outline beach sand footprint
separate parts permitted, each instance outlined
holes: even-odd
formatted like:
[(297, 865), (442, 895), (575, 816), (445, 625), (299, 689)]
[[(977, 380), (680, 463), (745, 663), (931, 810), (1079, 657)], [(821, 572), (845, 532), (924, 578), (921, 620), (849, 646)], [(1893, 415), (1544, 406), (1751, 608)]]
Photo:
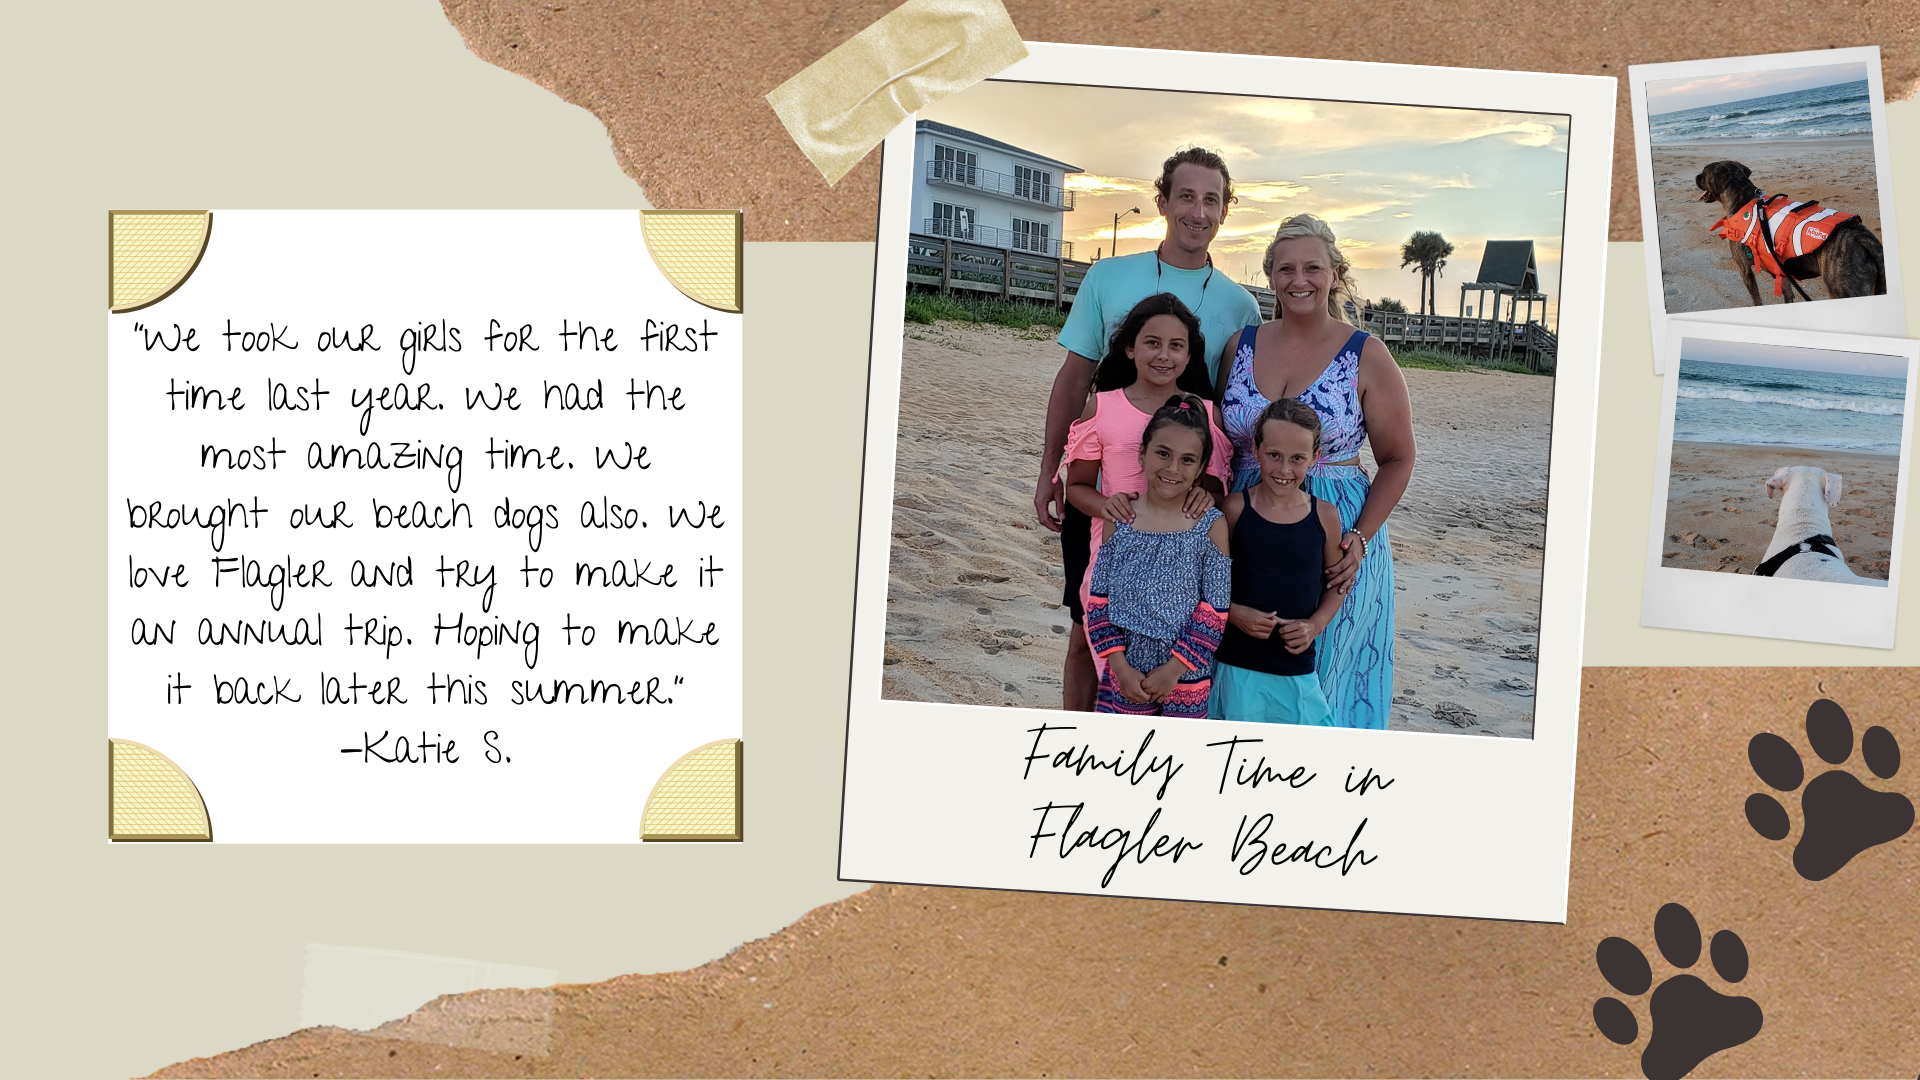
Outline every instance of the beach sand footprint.
[[(1650, 1080), (1679, 1080), (1713, 1055), (1744, 1044), (1758, 1035), (1763, 1025), (1762, 1009), (1753, 999), (1720, 993), (1699, 976), (1683, 972), (1664, 979), (1648, 998), (1649, 1038), (1641, 1057), (1642, 1073)], [(1653, 973), (1645, 954), (1629, 940), (1617, 936), (1604, 939), (1596, 948), (1595, 962), (1606, 982), (1622, 995), (1638, 998), (1652, 987)], [(1701, 931), (1692, 913), (1680, 903), (1667, 903), (1654, 918), (1654, 937), (1661, 957), (1674, 968), (1690, 969), (1701, 956)], [(1640, 1026), (1631, 1006), (1615, 997), (1603, 997), (1594, 1002), (1594, 1024), (1606, 1038), (1619, 1045), (1630, 1045), (1639, 1038)], [(1726, 983), (1740, 983), (1748, 973), (1749, 957), (1743, 941), (1731, 930), (1721, 930), (1713, 936), (1709, 950), (1713, 974)]]
[[(1826, 880), (1868, 849), (1900, 839), (1912, 829), (1915, 809), (1906, 795), (1869, 788), (1844, 768), (1833, 768), (1807, 782), (1799, 799), (1805, 824), (1791, 859), (1796, 871), (1808, 881)], [(1807, 743), (1822, 760), (1836, 767), (1845, 764), (1854, 752), (1853, 724), (1839, 704), (1823, 698), (1809, 707), (1806, 720)], [(1800, 790), (1805, 773), (1799, 753), (1783, 737), (1764, 732), (1751, 738), (1747, 754), (1757, 778), (1780, 792)], [(1873, 725), (1860, 739), (1861, 758), (1873, 775), (1883, 780), (1893, 778), (1901, 764), (1898, 744), (1889, 729)], [(1792, 828), (1787, 810), (1772, 796), (1757, 792), (1748, 798), (1744, 809), (1750, 826), (1761, 836), (1772, 841), (1785, 840)]]

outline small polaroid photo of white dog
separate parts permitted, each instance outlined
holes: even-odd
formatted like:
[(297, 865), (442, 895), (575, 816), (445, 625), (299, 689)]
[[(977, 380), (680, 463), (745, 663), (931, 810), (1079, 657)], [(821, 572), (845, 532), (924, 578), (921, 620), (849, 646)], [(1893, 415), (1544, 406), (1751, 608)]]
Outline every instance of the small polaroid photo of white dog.
[(1664, 351), (1668, 318), (1727, 324), (1904, 336), (1906, 332), (1879, 48), (1864, 47), (1629, 67), (1629, 73), (1656, 375), (1673, 358)]
[(1649, 626), (1892, 649), (1894, 641), (1920, 341), (1798, 330), (1772, 330), (1674, 321), (1668, 328), (1664, 400), (1641, 622)]

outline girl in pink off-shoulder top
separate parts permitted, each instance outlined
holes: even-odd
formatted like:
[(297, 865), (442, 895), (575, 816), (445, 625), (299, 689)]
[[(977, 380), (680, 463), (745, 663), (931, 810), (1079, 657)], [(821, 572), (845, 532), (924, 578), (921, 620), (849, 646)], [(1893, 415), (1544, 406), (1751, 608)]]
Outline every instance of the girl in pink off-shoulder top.
[[(1177, 393), (1195, 393), (1204, 401), (1213, 435), (1211, 454), (1200, 482), (1195, 486), (1187, 504), (1188, 515), (1196, 520), (1222, 498), (1230, 473), (1229, 444), (1208, 395), (1204, 365), (1188, 361), (1203, 354), (1204, 345), (1197, 317), (1172, 294), (1158, 294), (1137, 304), (1115, 332), (1095, 376), (1096, 389), (1080, 419), (1071, 427), (1064, 456), (1069, 502), (1095, 520), (1090, 550), (1096, 557), (1102, 540), (1101, 518), (1121, 524), (1133, 520), (1132, 502), (1145, 490), (1144, 474), (1140, 461), (1141, 439), (1154, 413)], [(1088, 596), (1086, 581), (1078, 583), (1083, 606)]]

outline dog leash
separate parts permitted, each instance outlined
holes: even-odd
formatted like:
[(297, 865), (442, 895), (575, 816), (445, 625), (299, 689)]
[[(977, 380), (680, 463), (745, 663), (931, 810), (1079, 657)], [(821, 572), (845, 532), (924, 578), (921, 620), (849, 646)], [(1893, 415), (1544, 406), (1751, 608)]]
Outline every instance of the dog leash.
[(1757, 567), (1754, 572), (1754, 576), (1774, 576), (1780, 567), (1793, 556), (1811, 551), (1838, 558), (1842, 558), (1832, 546), (1834, 541), (1830, 535), (1820, 534), (1805, 539), (1780, 551)]
[(1768, 251), (1772, 253), (1786, 282), (1806, 302), (1811, 302), (1811, 298), (1785, 266), (1785, 260), (1781, 259), (1773, 239), (1765, 206), (1768, 196), (1756, 188), (1756, 195), (1753, 212), (1757, 218), (1763, 241)]

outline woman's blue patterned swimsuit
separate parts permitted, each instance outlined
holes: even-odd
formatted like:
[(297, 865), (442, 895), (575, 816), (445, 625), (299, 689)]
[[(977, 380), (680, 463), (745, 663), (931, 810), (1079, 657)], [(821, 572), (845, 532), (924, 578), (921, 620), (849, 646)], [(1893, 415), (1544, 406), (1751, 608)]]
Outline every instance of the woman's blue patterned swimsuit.
[[(1366, 554), (1336, 616), (1317, 642), (1319, 679), (1338, 726), (1386, 729), (1391, 711), (1394, 640), (1394, 587), (1389, 529), (1384, 524), (1366, 546)], [(1368, 335), (1356, 330), (1322, 374), (1298, 399), (1313, 409), (1322, 421), (1321, 459), (1308, 471), (1306, 490), (1338, 508), (1343, 530), (1353, 528), (1370, 488), (1370, 480), (1360, 466), (1322, 464), (1356, 458), (1367, 436), (1357, 388), (1360, 354)], [(1234, 492), (1257, 484), (1261, 471), (1252, 451), (1253, 424), (1270, 403), (1255, 386), (1253, 375), (1255, 325), (1242, 331), (1222, 404), (1222, 419), (1235, 448)]]

